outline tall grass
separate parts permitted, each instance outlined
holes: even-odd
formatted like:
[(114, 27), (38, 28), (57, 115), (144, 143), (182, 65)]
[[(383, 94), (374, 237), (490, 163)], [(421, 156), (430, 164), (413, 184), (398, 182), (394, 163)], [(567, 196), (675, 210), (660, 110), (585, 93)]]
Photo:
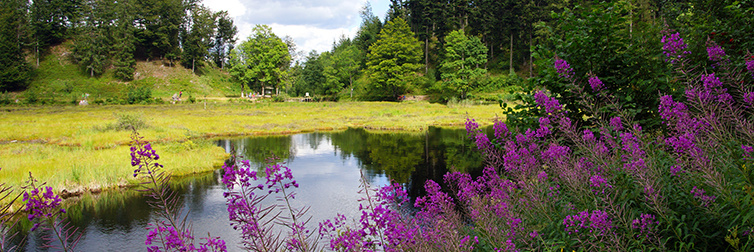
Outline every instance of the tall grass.
[[(57, 191), (67, 190), (72, 192), (81, 191), (103, 189), (116, 186), (136, 183), (132, 176), (132, 168), (128, 160), (128, 146), (122, 146), (96, 150), (85, 147), (65, 147), (54, 145), (34, 143), (12, 143), (0, 145), (0, 164), (3, 168), (0, 183), (4, 183), (15, 188), (20, 188), (31, 171), (39, 181), (45, 181)], [(183, 175), (201, 172), (217, 168), (221, 166), (227, 155), (222, 148), (215, 146), (209, 141), (199, 141), (190, 148), (183, 147), (181, 143), (156, 144), (155, 148), (161, 150), (165, 158), (163, 162), (166, 169), (174, 175)]]

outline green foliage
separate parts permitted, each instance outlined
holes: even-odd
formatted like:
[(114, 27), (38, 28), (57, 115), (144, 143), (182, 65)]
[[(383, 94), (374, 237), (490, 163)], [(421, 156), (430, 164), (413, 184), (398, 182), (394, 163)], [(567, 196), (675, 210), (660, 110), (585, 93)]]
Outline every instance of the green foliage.
[(77, 39), (72, 50), (74, 59), (79, 65), (81, 69), (92, 77), (102, 75), (105, 71), (108, 64), (108, 58), (109, 48), (108, 39), (105, 34), (101, 33), (104, 31), (94, 28), (88, 28), (86, 32), (82, 33)]
[(31, 73), (31, 69), (23, 56), (25, 39), (28, 34), (25, 28), (27, 2), (19, 0), (5, 0), (0, 3), (0, 91), (15, 90), (26, 88)]
[(372, 46), (370, 46), (367, 65), (368, 69), (367, 73), (372, 81), (369, 88), (374, 96), (382, 100), (395, 100), (407, 90), (406, 80), (417, 73), (415, 72), (421, 68), (421, 47), (419, 41), (417, 41), (406, 22), (403, 19), (398, 18), (388, 22), (379, 34), (378, 39)]
[(354, 79), (360, 68), (360, 62), (363, 57), (356, 46), (350, 43), (350, 41), (342, 40), (340, 46), (333, 49), (333, 53), (328, 55), (326, 59), (323, 73), (326, 79), (324, 86), (324, 90), (323, 94), (328, 95), (332, 95), (338, 93), (345, 87), (353, 88)]
[(6, 92), (8, 91), (2, 91), (4, 92), (0, 93), (0, 105), (9, 105), (13, 103), (11, 95)]
[(115, 115), (117, 119), (115, 123), (108, 124), (101, 130), (105, 131), (109, 130), (118, 131), (127, 131), (140, 130), (144, 129), (148, 127), (147, 123), (144, 120), (142, 115), (134, 113), (116, 113)]
[(231, 51), (236, 41), (235, 37), (238, 31), (227, 11), (220, 11), (216, 16), (216, 28), (215, 37), (212, 45), (214, 50), (213, 59), (216, 65), (224, 70), (227, 61), (229, 52)]
[(126, 100), (129, 104), (148, 103), (152, 100), (152, 91), (150, 87), (144, 86), (134, 87), (136, 86), (130, 86), (127, 93), (126, 98)]
[(231, 57), (230, 61), (231, 67), (230, 72), (233, 77), (243, 85), (249, 85), (250, 88), (254, 89), (258, 87), (263, 88), (267, 86), (277, 87), (291, 59), (287, 45), (276, 35), (272, 32), (270, 27), (265, 25), (257, 25), (253, 30), (252, 34), (236, 48), (231, 51)]
[(203, 62), (209, 55), (209, 50), (212, 45), (212, 38), (214, 34), (215, 24), (215, 18), (212, 12), (207, 8), (203, 6), (198, 6), (191, 9), (190, 21), (191, 27), (182, 32), (182, 50), (181, 62), (184, 67), (191, 66), (192, 72), (195, 72), (196, 68), (203, 66)]
[[(378, 40), (378, 35), (382, 29), (383, 25), (379, 18), (373, 14), (370, 2), (366, 2), (365, 6), (363, 8), (360, 13), (361, 18), (362, 22), (360, 27), (354, 40), (354, 44), (358, 47), (361, 52), (366, 53), (370, 50), (370, 47)], [(361, 62), (362, 66), (366, 66), (366, 58)]]
[(136, 39), (134, 35), (135, 29), (132, 24), (134, 19), (131, 1), (119, 1), (117, 7), (118, 22), (114, 28), (113, 35), (115, 42), (112, 47), (113, 51), (112, 53), (113, 63), (115, 69), (114, 76), (119, 79), (125, 81), (133, 80), (136, 61), (134, 57)]
[(445, 39), (445, 58), (440, 68), (442, 81), (437, 84), (441, 85), (438, 89), (452, 94), (453, 96), (458, 95), (464, 99), (468, 91), (476, 88), (477, 80), (488, 72), (483, 67), (487, 62), (487, 49), (478, 37), (467, 37), (462, 30), (458, 30), (450, 33)]
[[(562, 14), (553, 14), (560, 22), (556, 29), (562, 32), (562, 36), (551, 36), (549, 43), (553, 47), (538, 47), (534, 56), (538, 59), (535, 64), (542, 67), (537, 78), (532, 79), (526, 91), (530, 94), (521, 97), (522, 104), (515, 108), (507, 109), (508, 113), (520, 113), (513, 117), (523, 119), (537, 112), (526, 112), (534, 107), (526, 105), (526, 101), (531, 101), (532, 90), (544, 87), (560, 100), (570, 112), (569, 117), (576, 122), (584, 122), (588, 124), (600, 117), (609, 118), (617, 115), (613, 109), (605, 108), (601, 113), (596, 115), (579, 108), (577, 101), (587, 98), (594, 98), (596, 94), (587, 82), (588, 75), (597, 76), (604, 84), (606, 91), (622, 102), (623, 117), (631, 118), (648, 128), (654, 128), (660, 125), (660, 119), (656, 112), (659, 103), (658, 94), (663, 93), (667, 94), (681, 91), (681, 83), (670, 82), (669, 69), (664, 61), (661, 48), (659, 26), (648, 24), (631, 28), (627, 25), (631, 20), (630, 6), (624, 2), (600, 3), (582, 10), (579, 6), (574, 11), (566, 9)], [(575, 72), (576, 86), (572, 86), (570, 80), (561, 76), (553, 67), (555, 55), (569, 62)]]

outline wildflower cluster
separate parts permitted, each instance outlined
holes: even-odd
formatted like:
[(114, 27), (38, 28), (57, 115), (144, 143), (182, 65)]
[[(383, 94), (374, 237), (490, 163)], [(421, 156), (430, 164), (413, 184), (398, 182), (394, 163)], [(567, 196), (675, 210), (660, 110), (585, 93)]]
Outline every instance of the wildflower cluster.
[[(69, 222), (68, 224), (61, 215), (67, 212), (61, 206), (61, 198), (53, 192), (52, 187), (42, 185), (38, 185), (30, 172), (27, 185), (23, 187), (23, 200), (25, 203), (25, 209), (28, 213), (26, 218), (33, 223), (31, 231), (36, 230), (41, 227), (49, 232), (56, 237), (50, 237), (48, 233), (43, 237), (44, 243), (43, 247), (49, 247), (63, 250), (64, 251), (72, 251), (79, 241), (81, 234), (77, 233), (77, 228), (71, 227)], [(56, 241), (60, 244), (51, 245)]]
[[(316, 244), (309, 241), (313, 234), (306, 226), (309, 219), (304, 219), (308, 208), (299, 209), (292, 207), (290, 201), (295, 198), (295, 192), (291, 191), (291, 187), (298, 188), (299, 184), (295, 181), (290, 169), (282, 164), (273, 162), (265, 167), (264, 183), (257, 183), (260, 177), (248, 160), (244, 160), (237, 164), (225, 165), (222, 181), (229, 190), (224, 193), (227, 203), (227, 208), (232, 228), (241, 231), (242, 245), (247, 249), (257, 251), (278, 251), (284, 249), (302, 251), (311, 251), (316, 249)], [(264, 206), (263, 202), (270, 195), (277, 195), (276, 199), (279, 204), (273, 204), (269, 206)], [(284, 239), (280, 239), (283, 227), (289, 231)]]
[[(180, 231), (164, 223), (162, 225), (158, 225), (148, 233), (145, 243), (148, 252), (171, 251), (197, 251), (201, 252), (220, 251), (228, 251), (224, 241), (218, 238), (205, 238), (206, 242), (200, 243), (199, 247), (197, 247), (191, 242), (194, 238), (192, 234), (187, 230)], [(161, 240), (164, 247), (153, 245), (153, 243), (160, 244), (157, 240)]]
[[(53, 217), (53, 215), (60, 213), (65, 213), (65, 209), (61, 208), (60, 207), (61, 198), (53, 193), (52, 188), (48, 186), (43, 189), (45, 191), (41, 192), (39, 188), (32, 186), (31, 191), (23, 192), (23, 201), (26, 202), (26, 209), (30, 212), (27, 217), (29, 221), (33, 221), (43, 219), (47, 219)], [(39, 227), (40, 223), (36, 222), (31, 230), (34, 231)]]
[(143, 180), (141, 185), (143, 191), (147, 192), (150, 198), (148, 203), (157, 209), (158, 221), (154, 223), (150, 223), (153, 227), (148, 234), (145, 243), (149, 252), (167, 251), (227, 251), (224, 241), (218, 238), (208, 237), (204, 243), (200, 243), (198, 247), (194, 244), (195, 238), (191, 232), (190, 225), (184, 217), (181, 221), (180, 215), (181, 205), (176, 196), (169, 187), (170, 175), (162, 171), (163, 165), (156, 162), (160, 157), (150, 144), (134, 131), (131, 138), (132, 140), (130, 149), (131, 165), (135, 168), (133, 176)]
[(573, 70), (568, 62), (564, 60), (557, 57), (556, 56), (555, 63), (555, 68), (557, 72), (561, 77), (569, 79), (574, 77), (574, 70)]
[(675, 63), (682, 58), (687, 54), (690, 54), (690, 52), (686, 50), (687, 46), (678, 32), (672, 34), (663, 36), (661, 42), (664, 44), (662, 49), (664, 53), (667, 57), (666, 61), (670, 61), (671, 63)]

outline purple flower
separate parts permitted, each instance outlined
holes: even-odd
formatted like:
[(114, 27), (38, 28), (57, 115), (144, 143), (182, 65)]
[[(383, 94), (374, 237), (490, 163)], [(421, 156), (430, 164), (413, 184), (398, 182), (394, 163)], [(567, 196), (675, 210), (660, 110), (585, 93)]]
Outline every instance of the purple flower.
[(562, 158), (567, 158), (570, 152), (570, 148), (565, 146), (560, 146), (553, 144), (552, 144), (542, 154), (542, 158), (545, 160), (550, 161), (554, 161), (559, 160)]
[[(30, 190), (23, 193), (23, 200), (25, 203), (26, 209), (29, 213), (27, 216), (28, 220), (31, 221), (42, 219), (48, 219), (53, 218), (54, 215), (61, 213), (65, 213), (64, 209), (60, 208), (61, 198), (52, 191), (52, 187), (46, 186), (43, 192), (32, 183)], [(41, 225), (39, 223), (35, 223), (31, 231), (33, 231)]]
[(712, 41), (709, 41), (708, 44), (707, 49), (708, 57), (710, 61), (718, 61), (720, 60), (726, 55), (724, 51), (719, 45)]
[(754, 56), (752, 56), (752, 60), (746, 61), (746, 67), (749, 72), (754, 76)]
[(609, 188), (613, 188), (608, 182), (605, 178), (599, 175), (594, 175), (589, 178), (589, 179), (592, 190), (595, 194), (605, 194), (605, 190)]
[(644, 237), (648, 238), (653, 232), (654, 227), (660, 223), (656, 220), (654, 215), (650, 214), (641, 214), (639, 218), (633, 220), (631, 225), (633, 229), (638, 229), (639, 233), (636, 238), (638, 238), (643, 235)]
[(619, 131), (620, 131), (624, 129), (622, 124), (621, 119), (620, 117), (614, 117), (610, 119), (610, 124), (613, 128), (614, 130)]
[(566, 226), (565, 231), (570, 234), (582, 232), (589, 230), (590, 233), (594, 233), (605, 234), (612, 229), (612, 222), (610, 217), (607, 213), (600, 210), (594, 210), (590, 215), (588, 211), (584, 211), (580, 212), (576, 215), (569, 215), (563, 220), (563, 224)]
[(719, 78), (714, 75), (716, 74), (712, 73), (706, 75), (702, 75), (702, 79), (705, 89), (711, 89), (719, 87), (722, 87), (723, 85)]
[(510, 133), (507, 127), (507, 125), (499, 120), (495, 120), (493, 127), (494, 131), (494, 135), (496, 139), (501, 139), (504, 137), (508, 137)]
[(675, 33), (670, 35), (671, 36), (664, 35), (661, 41), (664, 44), (663, 47), (664, 54), (670, 59), (665, 59), (670, 61), (671, 63), (675, 63), (676, 61), (684, 56), (684, 54), (689, 54), (690, 52), (686, 50), (687, 46), (684, 42), (679, 33)]
[(706, 195), (704, 190), (695, 186), (691, 189), (691, 193), (695, 199), (700, 200), (701, 204), (701, 206), (706, 207), (708, 207), (712, 202), (713, 204), (717, 196), (712, 196)]
[(571, 79), (574, 75), (574, 71), (568, 63), (564, 60), (556, 56), (554, 66), (557, 72), (561, 77)]
[[(745, 102), (750, 106), (754, 105), (754, 92), (746, 92), (748, 93), (744, 94), (744, 102)], [(754, 62), (753, 60), (752, 62)]]
[(604, 86), (601, 80), (596, 76), (593, 76), (588, 79), (588, 83), (589, 83), (591, 87), (594, 92), (597, 92), (603, 89), (604, 87)]
[(475, 139), (476, 146), (477, 146), (479, 150), (486, 150), (491, 147), (491, 143), (487, 136), (487, 135), (482, 132), (480, 132), (476, 134)]
[(544, 108), (547, 113), (554, 113), (558, 112), (562, 110), (562, 106), (557, 99), (553, 98), (551, 98), (544, 93), (545, 92), (540, 90), (534, 95), (535, 101), (537, 105), (543, 108)]
[(752, 154), (754, 151), (754, 147), (745, 145), (741, 145), (742, 150), (744, 151), (744, 155), (747, 159), (751, 159), (752, 158)]
[(592, 143), (596, 141), (596, 139), (592, 131), (588, 129), (585, 129), (583, 132), (583, 136), (582, 138), (584, 141), (588, 143)]
[(470, 138), (471, 138), (476, 135), (476, 134), (479, 129), (479, 125), (474, 119), (470, 119), (468, 117), (465, 123), (465, 127), (467, 132), (467, 136)]

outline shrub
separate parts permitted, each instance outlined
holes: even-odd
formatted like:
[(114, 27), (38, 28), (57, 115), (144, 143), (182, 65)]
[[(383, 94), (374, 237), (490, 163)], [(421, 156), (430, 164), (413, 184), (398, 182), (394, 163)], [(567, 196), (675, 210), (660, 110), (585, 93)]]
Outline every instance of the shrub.
[(152, 98), (152, 93), (151, 88), (144, 86), (136, 87), (133, 86), (129, 87), (128, 92), (126, 96), (127, 98), (126, 100), (128, 104), (148, 103)]

